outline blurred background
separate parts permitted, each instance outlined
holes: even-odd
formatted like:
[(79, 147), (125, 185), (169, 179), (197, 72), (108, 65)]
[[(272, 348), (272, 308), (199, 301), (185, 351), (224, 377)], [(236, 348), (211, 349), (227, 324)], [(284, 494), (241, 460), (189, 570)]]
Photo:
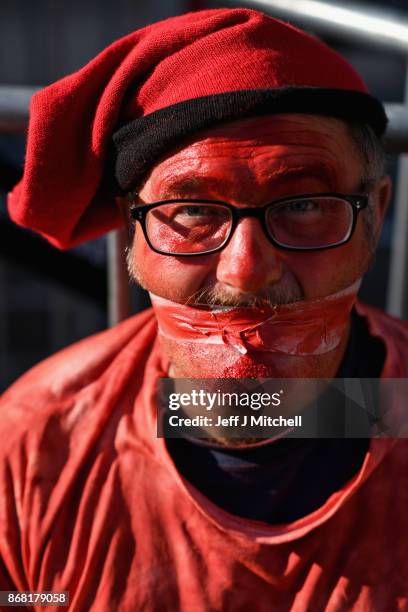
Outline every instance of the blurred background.
[[(376, 45), (374, 34), (372, 44), (345, 35), (341, 28), (317, 26), (315, 22), (295, 14), (285, 17), (285, 1), (268, 6), (268, 2), (208, 2), (187, 0), (84, 0), (2, 0), (0, 6), (0, 309), (0, 392), (32, 365), (66, 345), (105, 328), (108, 323), (108, 251), (106, 238), (96, 240), (67, 252), (58, 252), (37, 236), (14, 225), (8, 220), (5, 195), (21, 176), (24, 155), (25, 139), (24, 126), (1, 113), (2, 99), (10, 106), (14, 86), (28, 87), (27, 101), (33, 87), (42, 87), (79, 68), (114, 40), (144, 25), (166, 17), (207, 7), (228, 6), (252, 6), (292, 22), (318, 35), (345, 56), (362, 75), (372, 93), (385, 102), (404, 103), (408, 52)], [(396, 206), (393, 202), (386, 221), (375, 265), (365, 280), (361, 295), (369, 303), (391, 310), (389, 293), (391, 251), (395, 234)], [(385, 12), (397, 23), (408, 23), (407, 0), (372, 0), (357, 3), (336, 2), (335, 6), (366, 11)], [(132, 312), (149, 304), (143, 291), (132, 289)], [(389, 172), (397, 179), (398, 164), (403, 169), (397, 155), (388, 155)], [(312, 9), (316, 3), (298, 0), (296, 6)], [(399, 313), (406, 319), (406, 304)], [(286, 8), (295, 5), (288, 0)], [(19, 89), (20, 102), (24, 91)]]

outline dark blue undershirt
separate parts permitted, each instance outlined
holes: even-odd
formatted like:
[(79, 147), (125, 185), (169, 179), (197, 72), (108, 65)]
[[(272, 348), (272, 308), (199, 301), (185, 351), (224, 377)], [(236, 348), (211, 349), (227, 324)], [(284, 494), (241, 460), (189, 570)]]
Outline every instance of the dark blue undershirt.
[[(322, 505), (332, 493), (339, 489), (360, 469), (369, 445), (369, 438), (283, 439), (251, 449), (227, 449), (216, 446), (203, 445), (199, 440), (185, 439), (167, 439), (167, 447), (180, 473), (215, 504), (236, 515), (273, 524), (291, 522), (313, 511)], [(385, 347), (380, 340), (370, 336), (365, 319), (353, 312), (349, 342), (337, 375), (341, 378), (379, 378), (385, 358)]]

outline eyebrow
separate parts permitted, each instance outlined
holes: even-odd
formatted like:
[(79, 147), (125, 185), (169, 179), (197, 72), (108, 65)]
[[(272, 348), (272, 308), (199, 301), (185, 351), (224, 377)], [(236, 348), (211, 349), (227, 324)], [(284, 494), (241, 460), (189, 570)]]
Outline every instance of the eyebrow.
[(271, 177), (271, 183), (276, 181), (283, 182), (295, 179), (314, 178), (326, 183), (329, 185), (333, 183), (337, 178), (336, 173), (331, 165), (319, 162), (321, 163), (310, 163), (306, 166), (283, 167), (279, 170), (276, 170)]
[(180, 195), (191, 195), (191, 193), (198, 190), (199, 191), (204, 188), (209, 188), (211, 183), (214, 185), (214, 179), (204, 176), (197, 176), (192, 177), (190, 176), (182, 177), (182, 176), (175, 179), (168, 182), (161, 191), (161, 197), (165, 199), (170, 197), (176, 193)]
[[(329, 164), (321, 163), (312, 163), (306, 166), (290, 167), (283, 167), (273, 172), (268, 180), (272, 188), (274, 183), (284, 184), (289, 181), (298, 180), (306, 178), (314, 178), (320, 180), (330, 186), (337, 178), (334, 170)], [(174, 179), (170, 179), (161, 191), (161, 199), (171, 199), (175, 194), (183, 196), (191, 196), (193, 192), (197, 191), (199, 192), (204, 189), (215, 188), (222, 185), (222, 189), (226, 189), (226, 185), (225, 181), (220, 181), (215, 177), (204, 175), (188, 176), (179, 176)]]

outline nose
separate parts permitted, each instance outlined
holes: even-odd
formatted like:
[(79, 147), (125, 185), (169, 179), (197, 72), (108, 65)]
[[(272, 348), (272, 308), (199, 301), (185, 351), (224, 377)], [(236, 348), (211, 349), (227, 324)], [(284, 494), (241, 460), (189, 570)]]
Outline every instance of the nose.
[(279, 281), (282, 275), (282, 260), (278, 250), (269, 242), (263, 232), (259, 221), (254, 218), (245, 218), (240, 220), (230, 241), (223, 251), (221, 251), (217, 267), (217, 280), (222, 283), (242, 292), (256, 293)]

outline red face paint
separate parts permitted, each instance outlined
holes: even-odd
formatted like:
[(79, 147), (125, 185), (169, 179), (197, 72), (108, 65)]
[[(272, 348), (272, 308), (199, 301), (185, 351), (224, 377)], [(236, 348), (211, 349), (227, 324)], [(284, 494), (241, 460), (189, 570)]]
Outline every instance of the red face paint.
[(192, 307), (151, 295), (153, 307), (159, 324), (159, 334), (163, 337), (187, 345), (190, 350), (194, 344), (200, 352), (205, 353), (205, 347), (210, 345), (214, 356), (214, 346), (219, 346), (219, 358), (222, 360), (225, 347), (233, 348), (237, 357), (258, 352), (301, 356), (321, 355), (333, 350), (338, 346), (344, 334), (351, 310), (355, 302), (360, 283), (359, 280), (348, 288), (324, 298), (268, 307), (240, 307), (236, 308), (207, 306)]

